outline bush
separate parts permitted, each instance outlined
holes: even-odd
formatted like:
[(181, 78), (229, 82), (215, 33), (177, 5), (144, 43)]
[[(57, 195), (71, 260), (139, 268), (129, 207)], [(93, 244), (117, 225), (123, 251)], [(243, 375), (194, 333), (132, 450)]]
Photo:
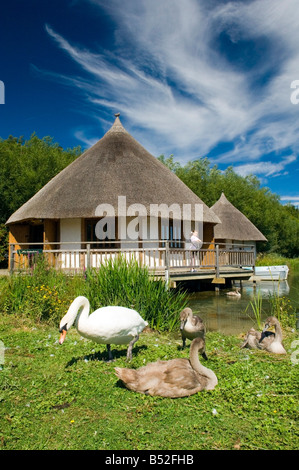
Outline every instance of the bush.
[(29, 274), (17, 273), (5, 279), (0, 296), (0, 306), (3, 311), (12, 314), (23, 315), (31, 318), (37, 322), (44, 321), (53, 325), (59, 323), (60, 319), (65, 313), (77, 291), (78, 284), (81, 284), (83, 280), (82, 276), (70, 277), (49, 267), (44, 257), (40, 255)]

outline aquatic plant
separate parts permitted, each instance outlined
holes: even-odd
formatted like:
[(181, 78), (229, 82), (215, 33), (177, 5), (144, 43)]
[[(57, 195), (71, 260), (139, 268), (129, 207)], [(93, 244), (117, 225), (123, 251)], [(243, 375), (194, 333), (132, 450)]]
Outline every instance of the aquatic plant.
[(269, 293), (269, 298), (271, 313), (271, 315), (276, 317), (280, 322), (282, 327), (289, 327), (294, 328), (296, 321), (296, 312), (294, 308), (291, 303), (290, 299), (288, 299), (284, 296), (279, 296), (279, 283), (278, 281), (277, 290)]
[[(262, 295), (260, 290), (259, 290), (253, 300), (254, 301), (250, 301), (245, 310), (246, 314), (250, 306), (253, 314), (253, 317), (257, 325), (258, 329), (262, 329), (263, 324), (262, 323), (262, 315), (263, 311), (262, 306), (263, 300)], [(252, 315), (248, 315), (251, 317), (252, 319)]]

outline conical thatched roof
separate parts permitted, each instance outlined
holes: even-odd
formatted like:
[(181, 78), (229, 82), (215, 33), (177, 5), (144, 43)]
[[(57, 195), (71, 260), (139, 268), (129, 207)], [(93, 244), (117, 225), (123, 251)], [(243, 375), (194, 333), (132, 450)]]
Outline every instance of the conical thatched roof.
[(228, 201), (223, 192), (219, 199), (211, 208), (221, 221), (221, 224), (217, 224), (214, 228), (214, 239), (228, 239), (242, 241), (267, 241), (263, 234), (258, 230), (250, 220)]
[(100, 140), (46, 184), (43, 188), (10, 217), (6, 224), (35, 219), (88, 218), (95, 217), (95, 211), (98, 205), (104, 203), (112, 205), (117, 216), (118, 196), (126, 196), (127, 207), (134, 203), (144, 204), (149, 215), (150, 204), (165, 204), (169, 206), (174, 203), (179, 204), (182, 210), (182, 204), (203, 204), (203, 214), (204, 222), (219, 223), (219, 219), (182, 181), (138, 143), (123, 127), (117, 114), (116, 119), (112, 127)]

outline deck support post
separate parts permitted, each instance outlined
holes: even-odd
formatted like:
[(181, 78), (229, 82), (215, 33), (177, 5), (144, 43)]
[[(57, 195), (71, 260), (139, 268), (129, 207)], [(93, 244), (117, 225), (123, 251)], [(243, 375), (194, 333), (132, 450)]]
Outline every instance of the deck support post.
[[(219, 246), (220, 245), (216, 244), (216, 267), (215, 265), (216, 271), (216, 278), (218, 279), (220, 277), (219, 262)], [(215, 284), (215, 291), (218, 295), (220, 290), (219, 284)]]
[(14, 270), (14, 254), (15, 246), (14, 244), (10, 244), (10, 250), (9, 254), (10, 254), (9, 264), (9, 268), (10, 274), (12, 274)]
[(170, 279), (169, 272), (169, 243), (168, 239), (165, 243), (165, 278), (166, 290), (170, 289), (169, 288), (169, 283)]
[(86, 246), (86, 269), (89, 269), (91, 264), (90, 261), (91, 261), (90, 256), (90, 243), (87, 243)]
[(216, 267), (215, 265), (216, 269), (216, 277), (219, 278), (219, 273), (220, 275), (219, 268), (219, 246), (220, 245), (216, 244)]

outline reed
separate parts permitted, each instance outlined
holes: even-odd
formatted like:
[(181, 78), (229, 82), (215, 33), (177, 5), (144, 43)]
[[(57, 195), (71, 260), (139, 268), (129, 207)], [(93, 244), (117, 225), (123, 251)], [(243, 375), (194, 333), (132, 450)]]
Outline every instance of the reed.
[(140, 267), (135, 260), (127, 260), (122, 257), (113, 260), (109, 260), (98, 269), (92, 269), (86, 272), (85, 296), (90, 300), (93, 309), (106, 305), (120, 305), (137, 310), (144, 319), (148, 322), (150, 327), (155, 329), (172, 331), (178, 324), (178, 320), (179, 312), (186, 306), (186, 295), (184, 292), (166, 289), (165, 281), (159, 280), (154, 280), (146, 267)]
[[(248, 310), (250, 306), (253, 314), (253, 317), (259, 329), (262, 329), (262, 316), (263, 310), (262, 308), (263, 300), (262, 296), (261, 291), (258, 291), (256, 296), (254, 297), (253, 301), (250, 301), (245, 310), (246, 314)], [(252, 315), (249, 314), (249, 315), (252, 319)]]
[[(280, 282), (278, 282), (277, 289), (272, 292), (274, 293), (269, 292), (268, 297), (266, 300), (268, 309), (267, 307), (268, 314), (277, 318), (283, 327), (295, 328), (296, 322), (296, 310), (293, 306), (290, 300), (285, 297), (279, 295), (279, 288)], [(262, 329), (263, 323), (262, 318), (265, 314), (263, 307), (263, 299), (261, 291), (259, 290), (253, 300), (254, 301), (250, 301), (245, 310), (246, 314), (251, 307), (251, 313), (253, 313), (248, 315), (254, 319), (259, 329)]]

